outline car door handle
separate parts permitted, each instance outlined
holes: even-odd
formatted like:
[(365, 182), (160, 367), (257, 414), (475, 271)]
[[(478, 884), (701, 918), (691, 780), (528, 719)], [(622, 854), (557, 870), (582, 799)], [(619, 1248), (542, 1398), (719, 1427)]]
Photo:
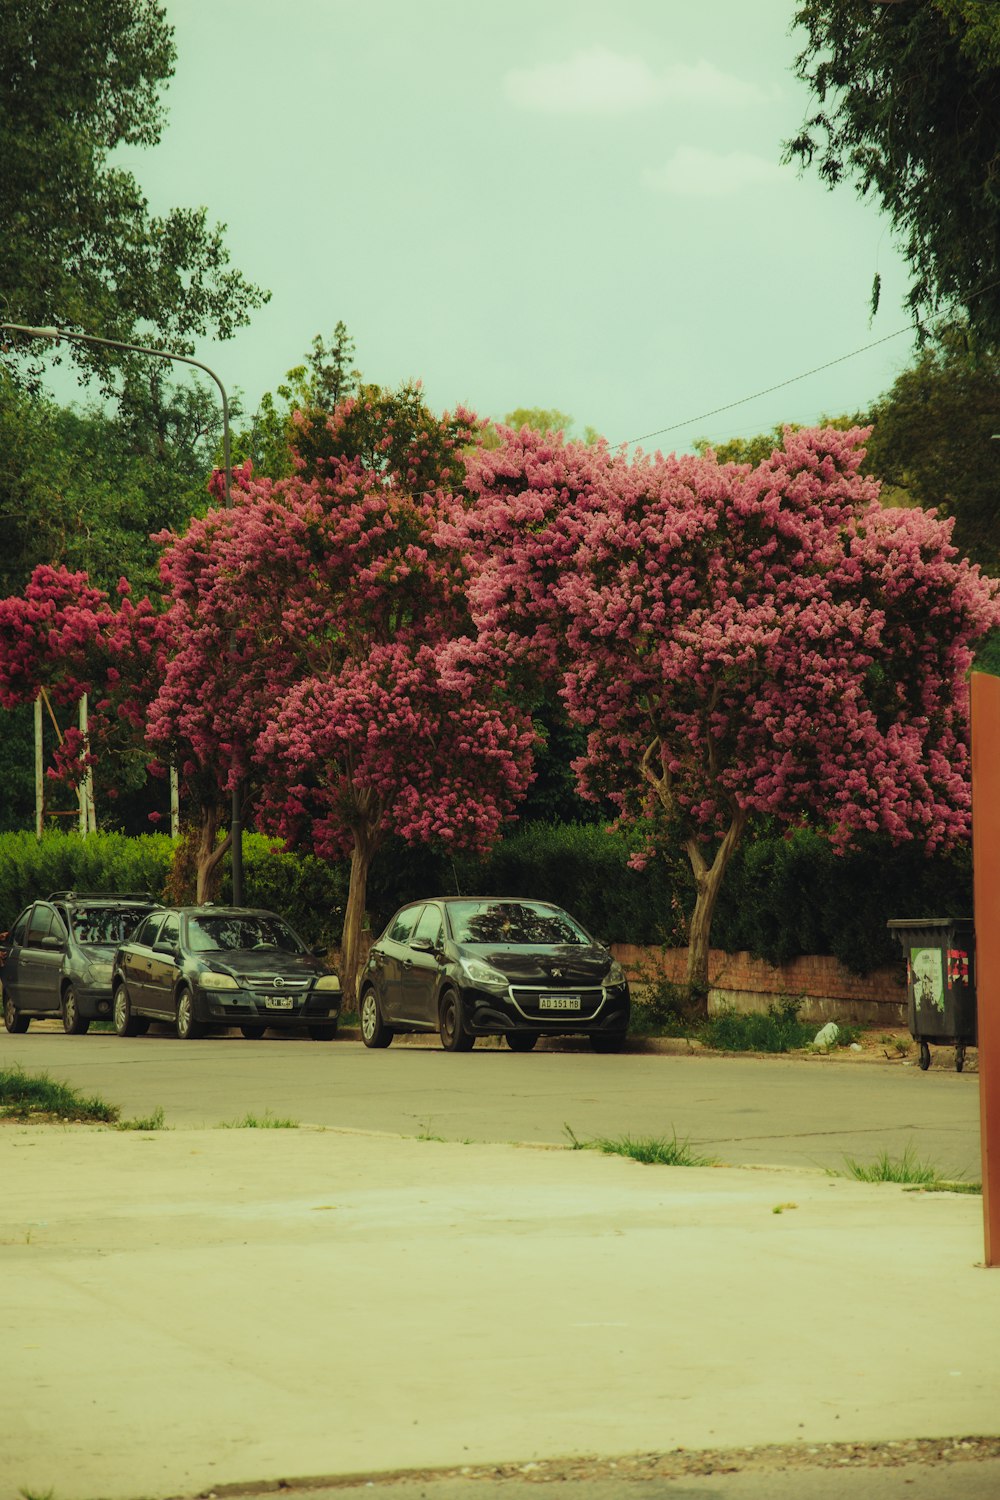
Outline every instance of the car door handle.
[(408, 958), (401, 960), (401, 964), (403, 968), (408, 969), (413, 968), (413, 961)]

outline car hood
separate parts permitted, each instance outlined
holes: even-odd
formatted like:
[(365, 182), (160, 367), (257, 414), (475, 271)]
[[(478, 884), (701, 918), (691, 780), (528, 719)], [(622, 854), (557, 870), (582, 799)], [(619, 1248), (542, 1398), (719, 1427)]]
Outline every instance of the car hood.
[(481, 960), (515, 983), (593, 983), (604, 979), (613, 960), (606, 950), (596, 945), (586, 946), (570, 945), (540, 949), (536, 946), (502, 945), (463, 945), (457, 948), (462, 957)]
[(206, 967), (216, 972), (230, 973), (235, 977), (264, 977), (275, 975), (291, 978), (298, 977), (310, 977), (327, 972), (325, 965), (313, 956), (305, 954), (291, 954), (278, 949), (264, 949), (235, 952), (210, 952), (199, 956)]

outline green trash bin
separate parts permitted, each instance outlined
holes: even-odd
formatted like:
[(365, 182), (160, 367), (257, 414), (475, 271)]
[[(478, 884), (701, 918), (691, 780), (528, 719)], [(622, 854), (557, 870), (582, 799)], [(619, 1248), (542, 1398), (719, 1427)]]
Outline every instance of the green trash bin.
[(920, 1046), (920, 1068), (926, 1070), (931, 1062), (930, 1044), (955, 1046), (955, 1069), (963, 1071), (966, 1046), (977, 1044), (977, 1021), (975, 977), (975, 940), (974, 921), (970, 918), (890, 919), (887, 924), (900, 943), (907, 961), (908, 1020), (910, 1033)]

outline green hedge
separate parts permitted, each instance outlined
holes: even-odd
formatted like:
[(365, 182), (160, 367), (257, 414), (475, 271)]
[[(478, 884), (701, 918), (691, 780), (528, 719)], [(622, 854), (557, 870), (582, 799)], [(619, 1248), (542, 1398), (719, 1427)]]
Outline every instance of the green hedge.
[[(99, 833), (83, 839), (79, 834), (54, 831), (37, 840), (33, 832), (0, 833), (0, 928), (8, 928), (27, 903), (61, 888), (92, 892), (147, 891), (161, 899), (175, 844), (165, 833), (131, 837), (118, 833)], [(317, 857), (275, 852), (275, 841), (255, 833), (244, 838), (244, 892), (246, 903), (280, 911), (309, 943), (337, 943), (340, 939), (348, 871), (346, 866), (331, 866)], [(230, 864), (226, 860), (221, 900), (229, 899)]]
[[(928, 858), (915, 846), (894, 849), (875, 838), (850, 855), (837, 856), (817, 833), (802, 828), (786, 836), (759, 836), (745, 843), (728, 871), (713, 925), (713, 946), (732, 951), (746, 950), (777, 963), (804, 953), (833, 954), (859, 974), (899, 957), (885, 923), (891, 917), (971, 915), (972, 906), (971, 856), (967, 847), (946, 858)], [(512, 831), (487, 859), (455, 858), (390, 842), (373, 863), (367, 896), (372, 927), (378, 933), (400, 903), (434, 894), (528, 895), (562, 904), (600, 939), (647, 945), (682, 945), (693, 894), (684, 860), (658, 860), (641, 872), (628, 868), (631, 840), (597, 825), (531, 824)], [(174, 848), (167, 835), (98, 834), (90, 837), (52, 832), (39, 842), (29, 833), (0, 833), (0, 927), (7, 927), (29, 901), (56, 889), (162, 891)], [(339, 943), (349, 874), (348, 863), (330, 864), (314, 856), (277, 852), (274, 840), (250, 833), (244, 843), (245, 900), (278, 911), (311, 943)], [(229, 899), (227, 862), (222, 899)]]

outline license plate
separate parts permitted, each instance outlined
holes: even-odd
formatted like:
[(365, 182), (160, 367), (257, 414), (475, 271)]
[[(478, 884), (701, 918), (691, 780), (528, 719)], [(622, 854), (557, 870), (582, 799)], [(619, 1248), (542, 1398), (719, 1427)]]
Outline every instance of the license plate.
[(542, 994), (539, 998), (540, 1009), (547, 1010), (579, 1011), (581, 1007), (581, 1000), (579, 995), (568, 995)]
[(294, 1001), (292, 996), (278, 996), (272, 995), (265, 998), (265, 1003), (268, 1009), (292, 1009)]

